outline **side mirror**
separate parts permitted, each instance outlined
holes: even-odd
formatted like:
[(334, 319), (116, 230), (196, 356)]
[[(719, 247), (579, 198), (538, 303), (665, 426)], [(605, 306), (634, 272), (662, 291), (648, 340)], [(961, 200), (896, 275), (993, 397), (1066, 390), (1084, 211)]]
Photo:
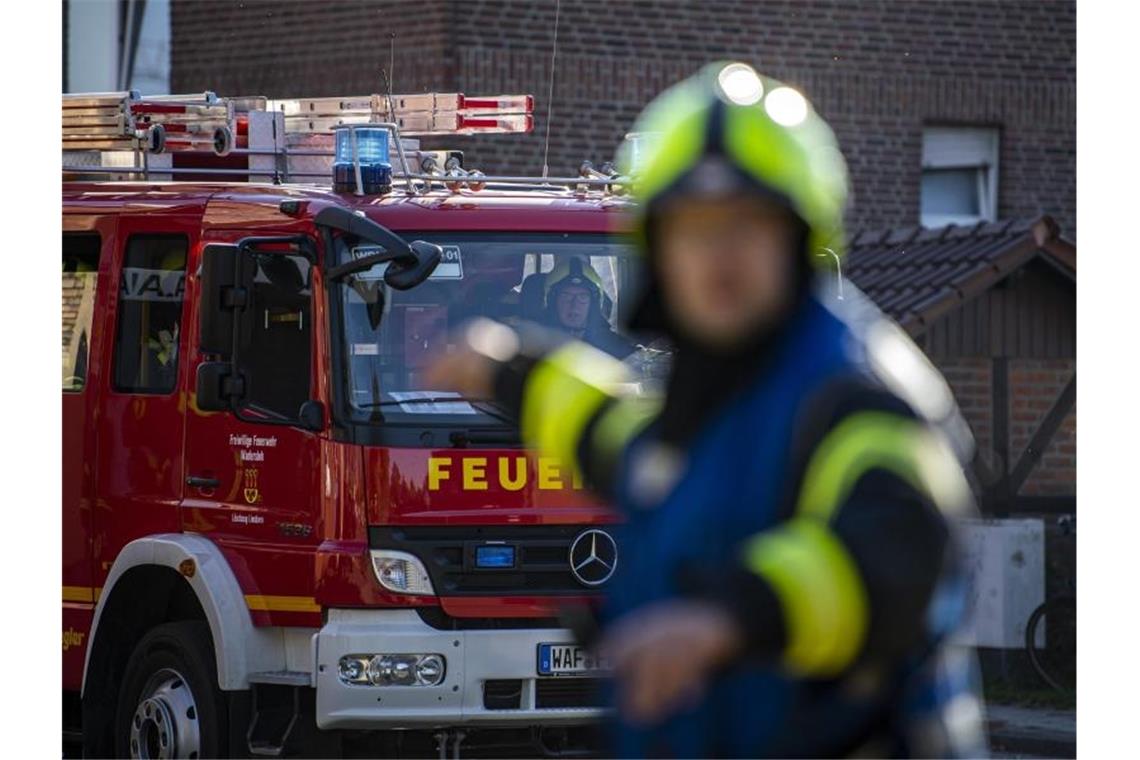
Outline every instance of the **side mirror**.
[(238, 246), (217, 244), (205, 247), (202, 254), (199, 320), (199, 346), (202, 353), (219, 354), (227, 358), (233, 354), (234, 309), (245, 305), (247, 291), (236, 283)]
[(366, 270), (377, 264), (390, 262), (384, 274), (384, 282), (396, 290), (407, 290), (420, 284), (430, 276), (442, 258), (442, 249), (438, 246), (422, 241), (414, 241), (408, 244), (398, 235), (360, 213), (355, 213), (340, 207), (329, 207), (321, 210), (313, 217), (316, 224), (339, 230), (351, 236), (380, 247), (384, 252), (342, 264), (327, 271), (325, 276), (333, 281), (345, 275)]
[(415, 258), (415, 263), (408, 262), (406, 257), (396, 259), (391, 262), (384, 274), (384, 283), (397, 290), (407, 290), (418, 286), (428, 278), (439, 264), (442, 256), (442, 250), (440, 246), (420, 240), (410, 242), (409, 247)]
[(324, 407), (320, 402), (313, 400), (309, 400), (302, 404), (298, 414), (298, 418), (303, 428), (313, 431), (319, 431), (323, 429), (324, 425)]
[(244, 382), (240, 376), (234, 375), (230, 362), (203, 362), (197, 367), (196, 388), (196, 401), (198, 409), (205, 411), (224, 411), (232, 408), (232, 399), (244, 396)]

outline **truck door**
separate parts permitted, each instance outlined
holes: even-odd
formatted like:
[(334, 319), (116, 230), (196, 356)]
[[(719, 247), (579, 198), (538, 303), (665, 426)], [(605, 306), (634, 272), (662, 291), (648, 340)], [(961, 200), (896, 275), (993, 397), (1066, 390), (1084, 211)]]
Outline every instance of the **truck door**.
[(62, 345), (63, 351), (62, 396), (62, 566), (63, 688), (80, 688), (86, 648), (94, 607), (94, 591), (92, 549), (92, 518), (95, 496), (95, 427), (92, 422), (100, 367), (97, 359), (103, 344), (107, 303), (115, 290), (110, 281), (115, 231), (115, 218), (65, 214), (63, 218), (62, 255)]
[[(195, 402), (188, 420), (185, 455), (187, 491), (183, 504), (183, 529), (207, 534), (223, 549), (236, 573), (255, 621), (264, 624), (320, 624), (313, 596), (314, 576), (313, 562), (318, 534), (315, 524), (320, 490), (321, 441), (317, 431), (323, 427), (323, 407), (315, 401), (317, 385), (315, 363), (318, 330), (314, 318), (315, 243), (306, 238), (299, 243), (261, 242), (242, 246), (236, 255), (248, 273), (244, 308), (234, 309), (233, 351), (228, 355), (201, 353), (194, 386), (209, 382), (211, 368), (224, 367), (230, 392), (224, 408), (204, 412)], [(194, 297), (200, 308), (207, 308), (202, 277), (196, 278)], [(207, 245), (202, 252), (204, 262), (222, 249)], [(200, 320), (195, 321), (195, 348), (199, 347)]]
[(183, 488), (182, 453), (185, 395), (187, 305), (184, 298), (188, 255), (197, 237), (201, 219), (190, 214), (121, 214), (118, 222), (112, 272), (113, 284), (104, 313), (107, 330), (100, 357), (106, 370), (100, 374), (97, 391), (99, 398), (89, 423), (97, 427), (96, 478), (97, 497), (94, 511), (95, 587), (101, 587), (111, 566), (124, 545), (141, 536), (179, 530), (178, 507)]

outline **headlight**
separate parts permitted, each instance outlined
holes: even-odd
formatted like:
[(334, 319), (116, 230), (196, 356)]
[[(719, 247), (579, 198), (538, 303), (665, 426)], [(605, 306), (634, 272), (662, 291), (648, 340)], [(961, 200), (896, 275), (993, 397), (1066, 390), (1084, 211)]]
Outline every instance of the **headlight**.
[(396, 593), (418, 595), (435, 595), (434, 589), (426, 569), (420, 559), (409, 553), (390, 550), (373, 550), (371, 553), (374, 570), (378, 580), (383, 587)]
[(339, 677), (342, 682), (353, 685), (393, 686), (439, 686), (446, 676), (446, 660), (442, 654), (427, 653), (423, 654), (366, 654), (348, 655), (341, 658), (338, 665)]

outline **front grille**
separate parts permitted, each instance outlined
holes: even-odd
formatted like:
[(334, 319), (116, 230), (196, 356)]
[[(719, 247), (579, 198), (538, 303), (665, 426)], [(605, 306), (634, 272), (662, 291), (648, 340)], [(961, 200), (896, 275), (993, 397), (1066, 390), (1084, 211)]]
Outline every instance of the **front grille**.
[(520, 708), (523, 681), (518, 679), (495, 679), (484, 681), (483, 692), (483, 705), (486, 710), (515, 710)]
[(541, 678), (536, 681), (535, 700), (535, 709), (582, 708), (590, 708), (599, 707), (601, 703), (601, 679), (593, 678), (578, 678), (557, 677), (553, 678)]
[[(556, 525), (517, 526), (373, 526), (368, 529), (371, 548), (384, 548), (412, 553), (424, 561), (436, 592), (443, 596), (562, 595), (590, 593), (591, 589), (579, 583), (570, 571), (569, 552), (572, 541), (588, 526)], [(475, 549), (490, 542), (500, 541), (515, 547), (516, 562), (514, 567), (505, 569), (479, 568), (475, 566)]]

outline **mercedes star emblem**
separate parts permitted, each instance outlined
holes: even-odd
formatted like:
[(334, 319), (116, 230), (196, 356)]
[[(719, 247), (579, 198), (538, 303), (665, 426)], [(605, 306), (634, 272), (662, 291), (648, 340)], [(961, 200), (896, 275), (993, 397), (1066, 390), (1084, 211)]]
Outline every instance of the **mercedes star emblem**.
[(584, 585), (593, 587), (601, 585), (613, 575), (617, 564), (617, 546), (611, 535), (601, 529), (587, 529), (578, 535), (571, 545), (569, 555), (571, 571), (575, 578)]

